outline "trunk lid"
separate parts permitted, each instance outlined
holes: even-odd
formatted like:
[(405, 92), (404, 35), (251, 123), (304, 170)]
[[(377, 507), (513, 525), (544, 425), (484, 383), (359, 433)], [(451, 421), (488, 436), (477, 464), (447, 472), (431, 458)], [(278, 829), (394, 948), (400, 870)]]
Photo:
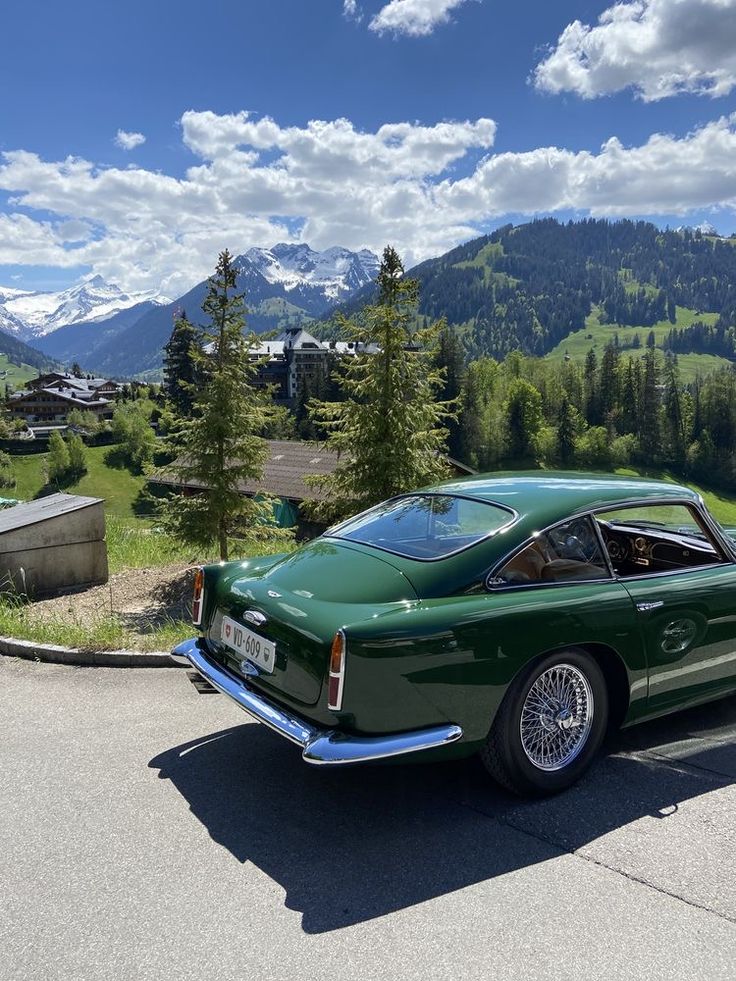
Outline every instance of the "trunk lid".
[[(330, 648), (335, 632), (347, 624), (401, 604), (418, 600), (416, 593), (406, 576), (389, 561), (362, 546), (332, 541), (316, 540), (274, 564), (228, 583), (227, 588), (217, 601), (217, 607), (207, 632), (210, 643), (229, 667), (247, 676), (253, 687), (299, 705), (314, 705), (319, 699), (327, 671)], [(223, 643), (222, 618), (226, 615), (276, 645), (275, 669), (271, 674), (255, 668)], [(245, 616), (249, 611), (266, 616), (265, 622), (254, 626)]]

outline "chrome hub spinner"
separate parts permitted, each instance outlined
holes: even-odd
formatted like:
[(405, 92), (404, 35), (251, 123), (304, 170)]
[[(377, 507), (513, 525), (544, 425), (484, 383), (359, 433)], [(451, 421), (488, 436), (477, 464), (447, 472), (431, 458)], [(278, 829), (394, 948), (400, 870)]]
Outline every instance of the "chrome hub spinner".
[(594, 710), (593, 694), (587, 677), (577, 668), (570, 664), (562, 663), (545, 670), (532, 684), (523, 703), (520, 721), (520, 734), (523, 749), (530, 762), (537, 768), (548, 772), (560, 770), (569, 765), (581, 752), (590, 734)]

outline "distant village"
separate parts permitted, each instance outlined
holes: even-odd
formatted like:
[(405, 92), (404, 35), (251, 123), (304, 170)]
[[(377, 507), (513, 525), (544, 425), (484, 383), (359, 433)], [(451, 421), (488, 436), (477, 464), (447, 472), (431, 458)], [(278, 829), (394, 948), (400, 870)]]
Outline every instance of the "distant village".
[[(5, 403), (10, 418), (24, 421), (32, 435), (41, 436), (48, 427), (66, 425), (69, 414), (74, 409), (92, 413), (101, 421), (111, 421), (116, 403), (126, 386), (137, 382), (128, 383), (82, 373), (55, 371), (42, 374), (28, 383), (24, 390), (12, 393)], [(351, 357), (360, 351), (374, 353), (375, 345), (360, 347), (353, 342), (334, 341), (322, 342), (299, 326), (285, 330), (274, 339), (265, 340), (251, 351), (251, 358), (259, 363), (256, 384), (260, 387), (271, 387), (276, 403), (292, 407), (303, 387), (312, 387), (329, 373), (331, 357)]]

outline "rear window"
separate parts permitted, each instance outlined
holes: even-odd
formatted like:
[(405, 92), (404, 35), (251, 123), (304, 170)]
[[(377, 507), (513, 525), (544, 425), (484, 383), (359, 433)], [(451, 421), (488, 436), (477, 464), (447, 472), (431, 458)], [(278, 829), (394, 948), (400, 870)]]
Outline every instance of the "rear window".
[(447, 495), (427, 494), (409, 496), (390, 500), (329, 530), (327, 536), (377, 547), (408, 558), (427, 560), (439, 559), (473, 545), (494, 534), (514, 521), (516, 515), (510, 510), (494, 503)]

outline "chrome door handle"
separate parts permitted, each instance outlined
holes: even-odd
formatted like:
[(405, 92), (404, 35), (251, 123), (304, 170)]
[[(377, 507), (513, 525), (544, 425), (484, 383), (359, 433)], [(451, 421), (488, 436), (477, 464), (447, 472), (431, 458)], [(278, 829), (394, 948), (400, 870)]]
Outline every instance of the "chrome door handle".
[(661, 601), (639, 602), (636, 603), (637, 610), (640, 612), (647, 612), (661, 607), (664, 605), (664, 601), (659, 600)]

